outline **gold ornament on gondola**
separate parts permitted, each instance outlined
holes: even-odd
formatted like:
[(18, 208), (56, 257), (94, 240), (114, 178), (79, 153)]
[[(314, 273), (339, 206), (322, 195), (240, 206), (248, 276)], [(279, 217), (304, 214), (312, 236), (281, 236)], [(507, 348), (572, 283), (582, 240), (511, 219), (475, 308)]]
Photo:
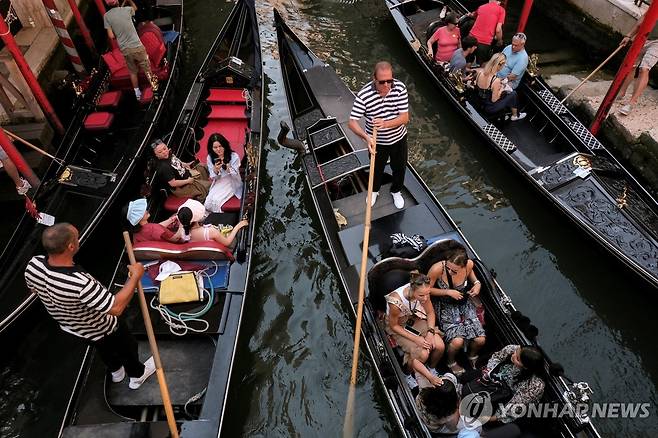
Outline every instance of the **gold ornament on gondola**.
[(154, 93), (157, 92), (159, 85), (158, 79), (156, 75), (152, 74), (153, 73), (146, 72), (146, 75), (151, 85), (152, 89)]
[(588, 170), (592, 168), (592, 164), (590, 159), (587, 157), (583, 155), (578, 155), (573, 158), (573, 164), (584, 169), (588, 169)]
[(245, 151), (247, 156), (247, 160), (250, 167), (255, 168), (257, 163), (256, 162), (256, 155), (255, 150), (251, 142), (248, 142), (245, 146)]
[(628, 191), (628, 187), (625, 185), (622, 193), (620, 197), (616, 199), (617, 205), (619, 209), (622, 209), (628, 206), (627, 199)]
[(529, 58), (527, 69), (528, 74), (533, 78), (539, 75), (538, 59), (538, 55), (536, 54), (532, 54)]
[(70, 168), (66, 167), (58, 179), (59, 183), (65, 183), (71, 181), (72, 177), (72, 172)]
[(452, 72), (448, 75), (455, 88), (460, 94), (464, 93), (466, 86), (464, 81), (463, 74), (461, 70), (456, 70), (458, 71)]

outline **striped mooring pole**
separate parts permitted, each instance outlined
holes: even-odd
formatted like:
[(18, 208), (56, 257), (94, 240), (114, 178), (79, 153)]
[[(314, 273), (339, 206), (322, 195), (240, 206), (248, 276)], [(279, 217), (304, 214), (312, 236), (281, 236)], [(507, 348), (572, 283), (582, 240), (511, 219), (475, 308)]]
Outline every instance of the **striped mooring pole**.
[(83, 75), (87, 74), (86, 70), (71, 38), (69, 34), (66, 26), (55, 4), (54, 0), (42, 0), (55, 29), (76, 72)]

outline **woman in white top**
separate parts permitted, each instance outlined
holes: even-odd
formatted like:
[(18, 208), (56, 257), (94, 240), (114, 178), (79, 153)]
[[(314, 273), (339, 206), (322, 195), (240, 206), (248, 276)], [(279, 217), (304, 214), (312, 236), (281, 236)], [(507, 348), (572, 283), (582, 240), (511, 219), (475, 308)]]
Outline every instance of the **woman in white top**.
[(386, 332), (392, 336), (405, 353), (404, 363), (424, 377), (433, 385), (440, 385), (442, 380), (433, 374), (425, 365), (429, 358), (429, 365), (433, 368), (437, 365), (445, 349), (444, 344), (435, 325), (435, 316), (429, 293), (429, 277), (413, 270), (410, 274), (410, 283), (406, 284), (386, 295), (387, 306), (386, 321)]
[(240, 165), (240, 159), (238, 154), (232, 151), (229, 142), (225, 137), (218, 133), (214, 133), (209, 138), (207, 146), (208, 153), (207, 158), (207, 167), (212, 184), (205, 201), (205, 207), (209, 212), (218, 213), (222, 212), (222, 205), (234, 196), (241, 200), (242, 192), (242, 182), (239, 171)]

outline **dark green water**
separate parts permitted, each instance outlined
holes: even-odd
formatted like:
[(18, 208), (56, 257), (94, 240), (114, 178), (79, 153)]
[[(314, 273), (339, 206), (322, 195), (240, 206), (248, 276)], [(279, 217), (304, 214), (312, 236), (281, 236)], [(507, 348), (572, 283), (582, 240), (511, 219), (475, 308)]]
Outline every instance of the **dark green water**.
[[(654, 294), (550, 208), (483, 144), (443, 99), (410, 54), (379, 0), (369, 0), (352, 3), (326, 0), (286, 2), (258, 1), (266, 85), (268, 140), (264, 149), (255, 262), (234, 370), (224, 436), (329, 437), (341, 434), (351, 362), (353, 321), (334, 272), (295, 153), (276, 144), (279, 122), (288, 118), (276, 51), (276, 39), (272, 24), (272, 7), (277, 6), (303, 40), (319, 55), (331, 63), (354, 91), (369, 79), (372, 64), (381, 58), (393, 61), (396, 76), (409, 85), (411, 112), (409, 130), (410, 160), (462, 229), (481, 257), (498, 272), (498, 279), (515, 303), (540, 329), (539, 339), (554, 360), (561, 362), (572, 379), (590, 382), (597, 402), (651, 402), (651, 416), (645, 420), (617, 419), (595, 421), (604, 437), (649, 437), (658, 435), (657, 401), (658, 357), (653, 336), (658, 325), (651, 311), (658, 304)], [(76, 372), (76, 347), (41, 315), (35, 315), (35, 323), (27, 327), (0, 372), (0, 412), (4, 423), (0, 436), (54, 437), (71, 382)], [(182, 105), (188, 87), (231, 5), (223, 2), (187, 0), (184, 63), (177, 100)], [(361, 360), (357, 398), (357, 429), (360, 437), (397, 435), (381, 390), (364, 355)], [(534, 15), (528, 28), (530, 50), (533, 38), (545, 46), (568, 45)], [(100, 239), (98, 244), (116, 248)]]

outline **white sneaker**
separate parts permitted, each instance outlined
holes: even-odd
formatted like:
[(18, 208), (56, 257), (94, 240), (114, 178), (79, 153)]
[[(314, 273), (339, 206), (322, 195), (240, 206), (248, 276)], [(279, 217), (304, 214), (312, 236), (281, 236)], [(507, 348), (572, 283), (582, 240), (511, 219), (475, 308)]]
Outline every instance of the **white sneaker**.
[(404, 206), (404, 201), (403, 197), (400, 192), (392, 192), (391, 194), (393, 198), (395, 207), (398, 209), (402, 209)]
[(112, 382), (117, 383), (123, 381), (126, 375), (124, 367), (123, 366), (119, 369), (111, 373), (112, 381)]
[(516, 121), (524, 119), (526, 117), (527, 113), (523, 112), (521, 112), (517, 114), (517, 116), (512, 115), (510, 119), (512, 120), (510, 121)]
[(19, 195), (24, 195), (28, 192), (30, 188), (32, 188), (31, 184), (26, 180), (24, 178), (20, 178), (21, 182), (21, 186), (18, 186), (16, 189)]
[[(374, 206), (375, 203), (378, 197), (379, 193), (374, 191), (372, 192), (371, 201), (371, 207)], [(367, 204), (367, 197), (366, 195), (366, 201), (365, 201)]]
[(153, 357), (152, 356), (144, 362), (145, 369), (143, 375), (140, 377), (130, 377), (129, 388), (132, 389), (138, 389), (147, 379), (149, 377), (154, 373), (156, 369)]
[(619, 113), (622, 115), (627, 116), (632, 112), (633, 106), (631, 103), (625, 105), (619, 109)]

